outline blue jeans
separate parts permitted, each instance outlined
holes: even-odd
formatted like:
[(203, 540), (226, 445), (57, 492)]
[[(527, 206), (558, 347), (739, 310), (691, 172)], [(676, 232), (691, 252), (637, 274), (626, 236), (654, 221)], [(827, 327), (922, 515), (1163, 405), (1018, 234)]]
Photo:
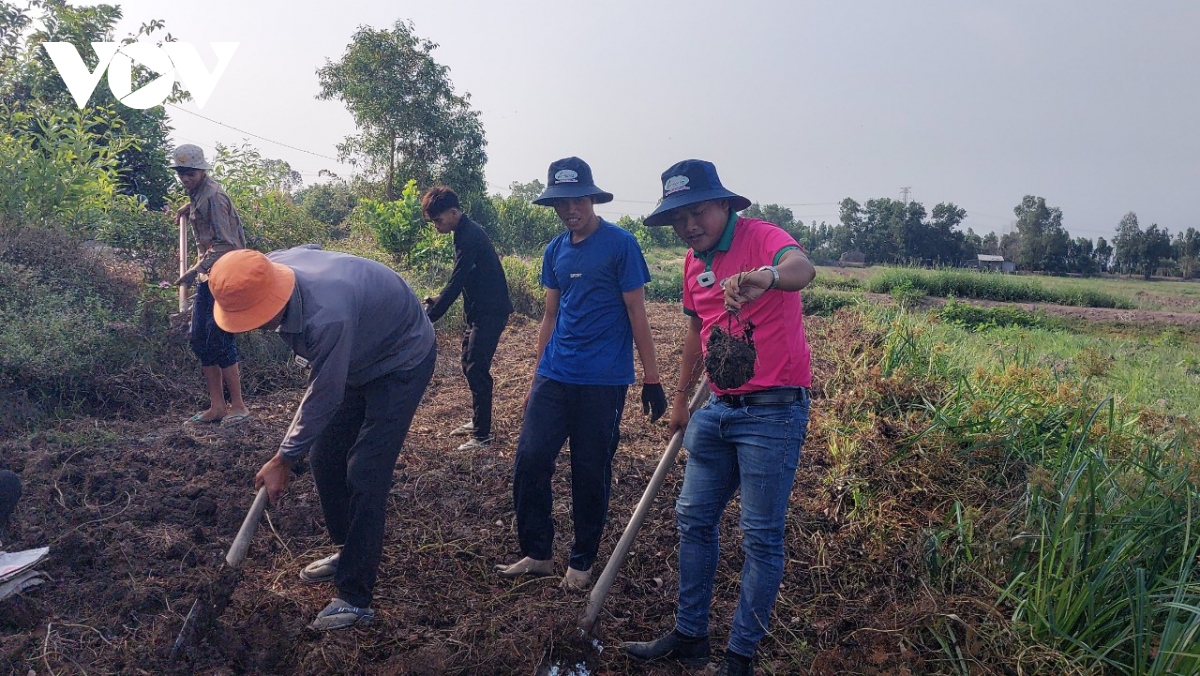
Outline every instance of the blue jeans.
[(785, 517), (809, 418), (809, 400), (785, 404), (731, 408), (710, 395), (708, 402), (690, 418), (683, 442), (688, 451), (684, 482), (676, 507), (680, 535), (679, 566), (680, 584), (676, 630), (690, 636), (707, 636), (714, 577), (719, 558), (719, 523), (724, 509), (740, 486), (743, 563), (739, 599), (727, 648), (743, 656), (753, 656), (759, 641), (765, 636), (771, 611), (783, 576)]
[(513, 479), (513, 496), (521, 554), (542, 561), (553, 557), (552, 479), (556, 460), (564, 442), (569, 439), (572, 489), (572, 514), (575, 535), (568, 565), (578, 570), (589, 570), (595, 561), (608, 514), (612, 463), (619, 441), (619, 429), (628, 385), (584, 385), (564, 383), (538, 375), (531, 390), (517, 448)]

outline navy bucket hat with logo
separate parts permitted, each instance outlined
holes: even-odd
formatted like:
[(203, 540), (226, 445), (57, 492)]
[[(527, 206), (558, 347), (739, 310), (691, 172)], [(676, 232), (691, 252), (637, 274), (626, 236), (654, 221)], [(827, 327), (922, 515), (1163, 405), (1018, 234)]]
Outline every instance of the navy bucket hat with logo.
[(647, 226), (657, 226), (670, 225), (669, 211), (677, 208), (709, 200), (728, 199), (734, 213), (750, 207), (751, 201), (724, 188), (721, 183), (713, 163), (695, 159), (688, 159), (677, 163), (662, 173), (663, 195), (658, 205), (653, 212), (643, 220)]
[(598, 188), (593, 181), (592, 172), (588, 164), (578, 157), (569, 157), (554, 161), (549, 167), (547, 185), (543, 193), (533, 200), (534, 205), (552, 206), (553, 201), (566, 198), (593, 197), (596, 204), (612, 202), (613, 195)]

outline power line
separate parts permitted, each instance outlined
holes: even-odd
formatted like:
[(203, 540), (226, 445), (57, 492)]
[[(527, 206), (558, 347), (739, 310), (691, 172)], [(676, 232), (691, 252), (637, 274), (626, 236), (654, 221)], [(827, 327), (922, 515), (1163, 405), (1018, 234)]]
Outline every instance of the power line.
[(300, 152), (336, 162), (341, 162), (336, 158), (327, 156), (281, 142), (238, 128), (186, 109), (174, 104), (169, 103), (165, 104), (181, 111), (227, 128), (247, 135), (255, 138)]

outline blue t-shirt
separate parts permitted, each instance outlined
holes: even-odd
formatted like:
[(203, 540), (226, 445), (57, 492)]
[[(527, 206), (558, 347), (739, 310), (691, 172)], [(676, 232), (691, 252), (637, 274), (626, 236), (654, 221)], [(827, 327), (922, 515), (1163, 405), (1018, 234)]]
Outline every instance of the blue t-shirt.
[(545, 287), (558, 290), (561, 296), (556, 324), (537, 369), (538, 374), (564, 383), (590, 385), (626, 385), (635, 382), (632, 348), (632, 328), (622, 294), (643, 286), (650, 281), (649, 270), (637, 241), (632, 234), (602, 219), (599, 228), (579, 244), (572, 243), (570, 232), (563, 232), (548, 244), (544, 253), (541, 282)]

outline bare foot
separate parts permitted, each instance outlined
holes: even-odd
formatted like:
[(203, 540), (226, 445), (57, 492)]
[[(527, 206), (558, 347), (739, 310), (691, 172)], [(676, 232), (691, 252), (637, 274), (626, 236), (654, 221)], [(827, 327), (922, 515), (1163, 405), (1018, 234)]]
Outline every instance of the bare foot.
[(539, 560), (528, 557), (525, 557), (520, 560), (510, 565), (506, 565), (500, 564), (495, 566), (495, 570), (501, 577), (510, 578), (516, 578), (524, 575), (541, 576), (549, 575), (553, 573), (553, 560)]

